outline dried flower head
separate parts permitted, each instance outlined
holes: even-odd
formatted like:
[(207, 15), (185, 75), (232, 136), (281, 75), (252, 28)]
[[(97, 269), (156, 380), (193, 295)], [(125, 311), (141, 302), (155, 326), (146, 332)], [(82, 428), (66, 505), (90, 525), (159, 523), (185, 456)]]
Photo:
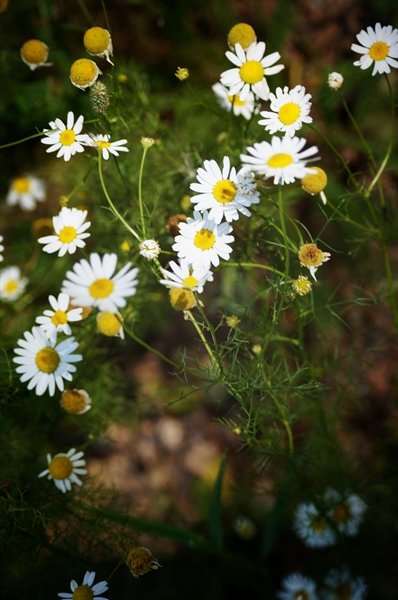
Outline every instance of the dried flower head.
[[(183, 222), (187, 223), (187, 217), (185, 214), (179, 213), (181, 214), (176, 214), (169, 217), (166, 223), (166, 229), (167, 233), (173, 237), (174, 237), (179, 234), (179, 223)], [(190, 204), (190, 199), (189, 202)]]
[(85, 413), (91, 409), (92, 403), (91, 399), (88, 393), (83, 389), (73, 389), (69, 390), (65, 390), (61, 395), (60, 404), (63, 409), (67, 412), (71, 414), (80, 415)]
[(191, 309), (196, 306), (196, 301), (194, 293), (191, 290), (183, 288), (171, 288), (169, 291), (169, 296), (171, 305), (174, 310), (179, 311), (186, 311)]
[(113, 50), (111, 36), (108, 30), (100, 27), (95, 26), (88, 29), (85, 33), (83, 39), (83, 43), (85, 48), (89, 54), (100, 57), (104, 57), (109, 63), (113, 65), (112, 61), (110, 59), (113, 53)]
[(155, 260), (159, 255), (161, 250), (159, 244), (156, 240), (151, 239), (147, 239), (140, 242), (139, 247), (139, 254), (148, 260)]
[(46, 62), (48, 57), (48, 47), (45, 43), (40, 40), (36, 39), (30, 39), (25, 42), (22, 46), (20, 50), (20, 55), (23, 62), (32, 70), (34, 70), (39, 67), (46, 66), (51, 66), (51, 64)]
[(149, 148), (155, 144), (155, 140), (154, 139), (150, 137), (142, 136), (140, 141), (144, 149), (148, 149)]
[(84, 58), (75, 60), (70, 69), (70, 79), (72, 84), (80, 89), (84, 91), (86, 89), (92, 86), (96, 81), (98, 77), (102, 73), (94, 61)]
[(152, 553), (148, 548), (140, 546), (132, 548), (128, 553), (126, 560), (126, 563), (130, 571), (134, 577), (138, 577), (147, 573), (152, 570), (157, 570), (161, 566), (157, 559), (153, 557)]
[(110, 105), (110, 99), (107, 87), (104, 83), (98, 81), (90, 88), (89, 95), (91, 105), (94, 111), (98, 113), (103, 113), (107, 111)]
[(322, 264), (330, 259), (331, 255), (330, 253), (321, 251), (315, 243), (308, 243), (300, 247), (298, 254), (301, 266), (307, 267), (313, 277), (316, 281), (315, 272)]
[(121, 322), (121, 318), (118, 313), (114, 313), (107, 311), (103, 311), (98, 313), (96, 320), (97, 326), (98, 331), (102, 334), (109, 337), (119, 337), (124, 340), (124, 333), (123, 328)]
[(229, 46), (232, 50), (234, 48), (235, 44), (239, 43), (243, 49), (247, 49), (252, 43), (256, 41), (256, 34), (252, 26), (246, 23), (237, 23), (232, 27), (228, 33), (227, 40)]

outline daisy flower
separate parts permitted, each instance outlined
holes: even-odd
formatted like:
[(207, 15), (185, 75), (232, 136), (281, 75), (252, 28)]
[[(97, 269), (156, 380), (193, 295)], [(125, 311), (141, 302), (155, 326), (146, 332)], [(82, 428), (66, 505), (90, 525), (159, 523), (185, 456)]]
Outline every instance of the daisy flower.
[(107, 600), (105, 597), (98, 595), (108, 591), (108, 585), (106, 581), (101, 581), (93, 585), (95, 577), (95, 572), (86, 571), (82, 584), (78, 585), (76, 581), (72, 580), (70, 584), (71, 593), (57, 593), (60, 598), (72, 600)]
[(239, 43), (235, 45), (235, 52), (227, 51), (226, 56), (236, 67), (225, 71), (221, 74), (220, 79), (222, 84), (229, 88), (231, 95), (239, 94), (241, 99), (245, 99), (250, 90), (258, 97), (264, 100), (268, 99), (270, 91), (266, 80), (266, 76), (275, 74), (281, 71), (285, 67), (282, 65), (271, 66), (280, 59), (280, 55), (277, 51), (267, 56), (264, 56), (266, 46), (264, 42), (254, 42), (245, 51)]
[(301, 246), (298, 253), (298, 257), (300, 261), (300, 265), (308, 268), (313, 279), (316, 280), (315, 274), (317, 270), (322, 264), (330, 259), (331, 255), (329, 252), (324, 252), (319, 249), (315, 243), (309, 243)]
[(45, 185), (43, 180), (31, 175), (25, 175), (14, 179), (13, 179), (6, 197), (6, 203), (10, 206), (18, 205), (22, 209), (28, 211), (34, 210), (36, 208), (37, 202), (42, 202), (45, 198)]
[(352, 43), (351, 50), (361, 55), (360, 60), (353, 62), (354, 66), (358, 66), (362, 69), (367, 69), (374, 63), (372, 75), (392, 72), (390, 67), (397, 68), (398, 66), (398, 33), (398, 29), (391, 26), (392, 25), (384, 26), (376, 22), (375, 28), (367, 27), (366, 31), (362, 30), (356, 37), (360, 44)]
[(70, 337), (57, 345), (56, 335), (50, 340), (39, 327), (33, 327), (31, 331), (24, 332), (24, 338), (17, 340), (18, 347), (14, 350), (17, 356), (12, 359), (17, 364), (16, 371), (20, 376), (21, 382), (28, 382), (28, 390), (35, 388), (36, 395), (40, 396), (48, 389), (50, 396), (54, 395), (56, 387), (62, 391), (64, 387), (64, 380), (72, 381), (72, 373), (76, 372), (76, 366), (72, 364), (82, 360), (82, 355), (73, 353), (79, 347), (74, 337)]
[(356, 494), (342, 494), (334, 489), (330, 488), (325, 491), (324, 499), (329, 507), (329, 517), (339, 532), (348, 536), (354, 536), (357, 534), (365, 512), (367, 507), (366, 502)]
[(160, 283), (169, 288), (183, 288), (202, 293), (204, 285), (207, 281), (213, 281), (213, 274), (208, 268), (197, 264), (191, 264), (185, 261), (179, 261), (179, 263), (172, 261), (168, 264), (171, 270), (162, 269), (162, 273), (164, 278), (160, 280)]
[(367, 587), (362, 577), (352, 577), (347, 567), (342, 567), (342, 568), (330, 570), (324, 581), (324, 588), (322, 591), (322, 600), (364, 600)]
[(252, 215), (247, 207), (260, 202), (259, 193), (256, 189), (253, 176), (246, 169), (242, 169), (237, 173), (235, 167), (231, 167), (229, 157), (224, 156), (222, 168), (213, 160), (205, 160), (202, 167), (197, 169), (197, 182), (191, 184), (190, 189), (198, 193), (191, 197), (191, 202), (196, 205), (196, 210), (200, 212), (208, 210), (209, 218), (219, 225), (223, 218), (228, 222), (239, 219), (239, 212), (246, 216)]
[(291, 573), (282, 580), (281, 589), (276, 596), (281, 600), (317, 600), (316, 585), (315, 581), (298, 573)]
[(41, 140), (42, 143), (51, 146), (45, 151), (48, 153), (57, 151), (56, 158), (64, 157), (64, 161), (69, 161), (72, 156), (77, 153), (83, 153), (85, 145), (91, 145), (89, 135), (80, 133), (83, 128), (84, 118), (81, 114), (75, 122), (74, 112), (68, 111), (66, 125), (58, 118), (49, 123), (50, 129), (44, 130), (44, 136)]
[(2, 243), (4, 240), (3, 236), (1, 234), (0, 236), (0, 261), (1, 263), (4, 259), (2, 252), (4, 251), (4, 245), (3, 247)]
[(148, 260), (155, 260), (159, 256), (161, 249), (159, 244), (156, 240), (152, 239), (148, 239), (140, 242), (139, 247), (139, 254)]
[(113, 53), (112, 39), (109, 30), (96, 26), (90, 28), (84, 33), (83, 42), (84, 46), (88, 53), (94, 56), (103, 57), (111, 64), (114, 65), (110, 59)]
[(313, 503), (302, 503), (297, 508), (294, 517), (294, 528), (299, 538), (308, 546), (314, 548), (321, 548), (333, 545), (336, 541), (336, 535), (324, 517)]
[(138, 268), (131, 268), (131, 264), (127, 264), (115, 275), (117, 255), (113, 253), (105, 254), (101, 257), (98, 253), (91, 253), (89, 260), (83, 259), (74, 265), (72, 270), (67, 273), (61, 290), (70, 296), (74, 305), (85, 307), (97, 307), (102, 311), (116, 312), (120, 308), (126, 306), (126, 298), (136, 293), (137, 278)]
[(292, 285), (293, 290), (295, 294), (300, 296), (304, 296), (310, 293), (312, 288), (312, 284), (308, 277), (301, 275), (299, 275), (297, 279), (293, 280)]
[(312, 156), (311, 160), (317, 160), (314, 156), (318, 151), (317, 147), (313, 146), (304, 150), (306, 142), (304, 138), (285, 136), (282, 138), (275, 136), (271, 138), (271, 142), (263, 141), (246, 148), (247, 154), (242, 154), (240, 157), (243, 164), (247, 164), (252, 170), (264, 175), (266, 177), (273, 177), (274, 184), (288, 184), (293, 182), (297, 179), (302, 179), (307, 173), (312, 172), (310, 168), (306, 167), (306, 161)]
[(225, 86), (218, 82), (212, 86), (213, 93), (214, 92), (221, 107), (229, 111), (232, 111), (235, 116), (243, 116), (247, 121), (251, 118), (253, 114), (258, 113), (259, 110), (253, 93), (249, 91), (246, 97), (243, 99), (239, 94), (231, 95), (229, 90)]
[(11, 266), (0, 270), (0, 299), (7, 301), (13, 301), (18, 299), (23, 293), (29, 280), (21, 276), (21, 272), (18, 266)]
[(71, 448), (67, 453), (59, 453), (52, 457), (49, 453), (47, 456), (48, 468), (41, 472), (38, 476), (39, 478), (47, 476), (47, 479), (53, 479), (55, 486), (64, 493), (71, 490), (73, 482), (81, 487), (82, 483), (78, 476), (88, 473), (85, 468), (86, 463), (83, 458), (84, 454), (83, 452), (76, 452), (75, 448)]
[(63, 409), (70, 414), (81, 415), (89, 411), (92, 405), (92, 401), (88, 393), (83, 389), (72, 389), (68, 390), (64, 390), (61, 395), (60, 404)]
[(80, 307), (69, 310), (68, 309), (70, 299), (68, 295), (61, 292), (56, 299), (53, 295), (50, 295), (48, 299), (51, 306), (52, 310), (46, 309), (43, 314), (45, 316), (40, 316), (36, 318), (36, 323), (39, 324), (40, 328), (48, 338), (53, 337), (57, 332), (61, 332), (67, 335), (71, 335), (71, 329), (69, 323), (79, 321), (82, 319), (82, 313), (83, 309)]
[(272, 134), (280, 131), (289, 136), (294, 136), (296, 131), (300, 129), (304, 123), (311, 123), (313, 118), (309, 116), (311, 105), (311, 96), (302, 85), (298, 85), (290, 90), (286, 85), (283, 89), (279, 87), (275, 90), (275, 94), (271, 93), (269, 97), (271, 111), (263, 111), (259, 113), (264, 118), (257, 122), (264, 126), (267, 131)]
[(20, 50), (20, 55), (22, 60), (31, 70), (35, 70), (39, 67), (48, 66), (52, 66), (51, 63), (46, 63), (48, 56), (49, 50), (47, 45), (40, 40), (36, 39), (30, 39), (25, 42), (22, 46)]
[(344, 78), (341, 73), (336, 72), (332, 72), (328, 74), (328, 76), (327, 83), (330, 88), (336, 91), (341, 88), (344, 82)]
[(232, 231), (232, 227), (227, 223), (216, 224), (215, 221), (209, 218), (207, 211), (200, 213), (195, 210), (193, 218), (188, 218), (187, 223), (180, 223), (179, 228), (180, 234), (175, 237), (175, 242), (172, 247), (177, 253), (179, 257), (192, 264), (198, 264), (210, 269), (210, 265), (218, 266), (221, 258), (228, 261), (232, 249), (228, 244), (234, 241), (234, 237), (229, 235)]
[(72, 254), (76, 252), (77, 248), (83, 248), (86, 244), (83, 240), (91, 235), (86, 231), (92, 223), (84, 221), (87, 215), (87, 211), (74, 208), (63, 207), (57, 216), (53, 216), (52, 221), (55, 235), (44, 236), (38, 239), (38, 243), (45, 244), (43, 251), (47, 253), (53, 253), (58, 252), (59, 257), (63, 256), (67, 253)]
[(73, 62), (70, 69), (70, 82), (76, 87), (84, 91), (88, 88), (94, 85), (98, 78), (98, 76), (102, 74), (102, 72), (94, 61), (86, 58), (80, 58)]
[(101, 153), (104, 160), (108, 160), (111, 154), (115, 156), (119, 156), (119, 152), (127, 152), (130, 150), (124, 145), (127, 143), (127, 139), (122, 139), (117, 141), (111, 142), (109, 134), (90, 134), (90, 141), (89, 145), (97, 148)]

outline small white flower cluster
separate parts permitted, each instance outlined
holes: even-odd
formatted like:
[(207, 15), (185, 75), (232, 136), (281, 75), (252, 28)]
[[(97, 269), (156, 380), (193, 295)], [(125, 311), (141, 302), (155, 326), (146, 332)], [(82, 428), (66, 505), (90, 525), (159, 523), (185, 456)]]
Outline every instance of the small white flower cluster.
[(346, 566), (340, 568), (330, 570), (324, 579), (320, 594), (317, 590), (317, 584), (311, 577), (304, 576), (297, 572), (291, 573), (284, 578), (281, 583), (281, 588), (277, 594), (278, 600), (318, 600), (319, 597), (325, 600), (335, 600), (340, 598), (350, 600), (364, 600), (367, 587), (362, 577), (353, 577)]
[(307, 502), (298, 505), (294, 517), (294, 528), (299, 538), (308, 546), (314, 548), (321, 548), (334, 545), (337, 541), (338, 535), (355, 536), (358, 532), (367, 506), (365, 501), (355, 493), (342, 493), (332, 488), (328, 488), (317, 502)]
[(110, 155), (119, 156), (119, 152), (128, 152), (129, 150), (126, 146), (127, 140), (123, 139), (112, 142), (109, 134), (91, 134), (82, 133), (84, 121), (83, 115), (80, 115), (76, 120), (73, 112), (69, 111), (67, 115), (66, 124), (59, 118), (49, 122), (50, 129), (44, 129), (44, 136), (41, 140), (42, 143), (49, 146), (46, 151), (48, 153), (57, 152), (56, 157), (58, 158), (63, 157), (64, 161), (69, 161), (74, 154), (84, 152), (85, 147), (95, 147), (101, 155), (104, 160), (108, 160)]
[[(11, 266), (0, 269), (0, 300), (7, 302), (12, 302), (18, 299), (24, 292), (28, 282), (27, 278), (23, 277), (18, 266)], [(2, 252), (5, 249), (2, 243), (4, 239), (2, 235), (0, 235), (0, 264), (4, 259)]]
[(210, 267), (218, 267), (220, 259), (229, 260), (232, 249), (230, 245), (234, 240), (231, 222), (239, 219), (240, 215), (250, 216), (249, 206), (259, 203), (260, 199), (253, 176), (248, 169), (241, 168), (238, 172), (231, 165), (229, 157), (224, 156), (221, 168), (215, 160), (205, 160), (202, 167), (197, 169), (197, 181), (190, 185), (190, 189), (197, 193), (190, 198), (195, 208), (193, 216), (178, 225), (179, 232), (172, 247), (179, 257), (179, 262), (170, 261), (170, 270), (162, 269), (163, 277), (161, 283), (170, 288), (182, 288), (201, 293), (206, 282), (214, 280)]

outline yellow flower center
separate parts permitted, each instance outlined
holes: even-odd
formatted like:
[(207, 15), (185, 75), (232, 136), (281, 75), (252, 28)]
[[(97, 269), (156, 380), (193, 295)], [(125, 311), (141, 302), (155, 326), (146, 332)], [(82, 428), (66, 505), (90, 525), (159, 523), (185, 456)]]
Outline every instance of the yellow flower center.
[(235, 106), (241, 107), (246, 105), (246, 100), (241, 100), (239, 95), (229, 95), (228, 98), (229, 102)]
[(72, 414), (77, 414), (84, 410), (88, 403), (88, 395), (82, 391), (76, 390), (66, 390), (62, 393), (60, 403), (63, 409)]
[(198, 285), (198, 281), (194, 276), (190, 275), (185, 278), (182, 280), (183, 287), (191, 289)]
[(213, 232), (207, 229), (200, 229), (196, 234), (194, 238), (194, 245), (201, 250), (205, 251), (211, 249), (214, 245), (216, 238)]
[(213, 188), (213, 195), (215, 199), (219, 202), (223, 204), (229, 203), (229, 202), (233, 201), (236, 195), (237, 189), (236, 185), (230, 180), (222, 180), (217, 182)]
[(93, 84), (97, 78), (99, 70), (95, 62), (89, 59), (82, 58), (75, 61), (72, 65), (70, 71), (70, 77), (73, 83), (78, 86), (86, 87)]
[(327, 176), (324, 170), (319, 167), (310, 167), (315, 173), (309, 173), (305, 175), (302, 179), (302, 187), (307, 193), (313, 194), (320, 193), (326, 187), (327, 183)]
[(189, 72), (188, 68), (183, 67), (179, 67), (176, 69), (175, 76), (181, 81), (182, 81), (186, 80), (189, 76)]
[(342, 503), (341, 504), (337, 504), (334, 508), (333, 513), (334, 520), (339, 523), (344, 522), (348, 520), (350, 516), (350, 512), (348, 506)]
[(65, 129), (65, 130), (61, 132), (59, 138), (59, 142), (64, 146), (68, 146), (72, 145), (75, 141), (75, 133), (73, 129)]
[(88, 586), (84, 584), (82, 584), (76, 588), (72, 595), (72, 600), (93, 600), (94, 596), (92, 589)]
[(96, 144), (99, 149), (103, 149), (108, 148), (111, 146), (111, 142), (107, 141), (100, 140), (96, 140)]
[(299, 590), (295, 591), (293, 596), (293, 600), (309, 600), (309, 596), (307, 592), (304, 590)]
[(58, 235), (59, 239), (62, 243), (69, 243), (73, 241), (74, 241), (77, 236), (77, 231), (74, 227), (70, 226), (63, 227), (63, 228)]
[(36, 365), (39, 370), (44, 373), (53, 373), (57, 368), (60, 362), (60, 358), (56, 350), (51, 347), (45, 347), (37, 352), (35, 359)]
[(249, 60), (243, 64), (240, 68), (240, 76), (243, 82), (250, 84), (253, 84), (257, 83), (263, 79), (264, 75), (264, 69), (260, 62), (251, 60)]
[(245, 49), (249, 47), (256, 39), (256, 35), (253, 27), (248, 24), (244, 23), (236, 23), (230, 30), (228, 34), (227, 40), (229, 45), (233, 47), (238, 43)]
[(57, 310), (51, 318), (51, 321), (55, 326), (62, 325), (66, 324), (68, 321), (67, 314), (63, 311)]
[(292, 284), (294, 290), (298, 295), (302, 296), (306, 295), (311, 291), (312, 287), (312, 285), (308, 278), (304, 276), (299, 276), (298, 279), (294, 280)]
[(36, 65), (43, 63), (47, 60), (48, 54), (48, 47), (44, 43), (39, 40), (35, 39), (31, 39), (24, 43), (21, 49), (21, 55), (28, 63)]
[(114, 288), (114, 285), (111, 279), (105, 278), (99, 278), (92, 283), (89, 287), (89, 291), (92, 297), (100, 299), (101, 298), (105, 298), (109, 296), (112, 292)]
[(73, 470), (73, 465), (71, 461), (68, 457), (62, 455), (58, 455), (53, 457), (49, 464), (48, 469), (50, 474), (53, 479), (62, 480), (68, 479), (71, 474)]
[(115, 314), (110, 312), (105, 311), (98, 314), (97, 317), (97, 325), (98, 331), (104, 335), (109, 336), (116, 336), (119, 332), (121, 328), (121, 324), (119, 320)]
[(18, 290), (19, 285), (18, 281), (14, 279), (9, 279), (6, 283), (4, 287), (5, 292), (12, 294), (13, 293)]
[(189, 289), (170, 288), (169, 295), (170, 301), (172, 308), (178, 311), (184, 311), (192, 309), (196, 304), (196, 300), (193, 292)]
[(280, 121), (285, 125), (290, 125), (296, 122), (299, 117), (301, 113), (301, 109), (299, 105), (293, 102), (288, 102), (280, 107), (278, 113)]
[(324, 518), (318, 515), (311, 518), (311, 525), (314, 531), (318, 533), (322, 533), (326, 528), (326, 523)]
[(20, 194), (23, 194), (28, 192), (30, 188), (30, 183), (29, 178), (25, 177), (21, 177), (17, 178), (13, 181), (11, 186), (14, 191)]
[(309, 244), (304, 244), (300, 249), (298, 255), (301, 264), (306, 267), (313, 266), (317, 267), (321, 265), (324, 257), (324, 253), (318, 248), (316, 244), (311, 243)]
[(292, 156), (286, 153), (276, 153), (269, 158), (266, 163), (269, 167), (274, 168), (284, 168), (288, 166), (293, 163), (293, 159)]
[(110, 33), (107, 30), (100, 27), (92, 27), (85, 32), (83, 39), (83, 43), (87, 51), (92, 54), (100, 54), (104, 53), (108, 49), (111, 39)]
[(336, 600), (352, 600), (353, 596), (353, 593), (352, 588), (350, 583), (342, 583), (335, 588), (334, 592), (334, 596)]
[(386, 43), (382, 41), (378, 41), (378, 42), (373, 43), (369, 50), (369, 56), (375, 61), (379, 61), (383, 60), (388, 56), (390, 48), (389, 47)]

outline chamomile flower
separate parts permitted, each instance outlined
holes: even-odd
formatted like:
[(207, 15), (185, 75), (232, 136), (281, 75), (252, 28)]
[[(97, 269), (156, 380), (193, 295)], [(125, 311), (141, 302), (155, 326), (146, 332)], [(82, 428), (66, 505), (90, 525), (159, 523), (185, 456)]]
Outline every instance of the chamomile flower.
[(342, 568), (330, 570), (324, 581), (324, 587), (321, 596), (322, 600), (364, 600), (366, 593), (367, 587), (363, 578), (361, 577), (352, 577), (347, 567), (342, 567)]
[(267, 56), (264, 56), (266, 46), (264, 42), (254, 42), (245, 51), (239, 43), (235, 45), (235, 52), (227, 51), (226, 56), (236, 67), (225, 71), (221, 74), (220, 79), (222, 84), (229, 88), (231, 95), (239, 94), (242, 99), (246, 98), (247, 94), (251, 91), (259, 98), (267, 101), (270, 91), (265, 77), (279, 72), (285, 67), (282, 65), (274, 65), (280, 58), (279, 52), (274, 52)]
[(102, 72), (94, 61), (86, 58), (80, 58), (73, 62), (70, 69), (70, 82), (76, 87), (84, 91), (94, 85), (98, 78), (98, 76), (102, 74)]
[(58, 118), (49, 123), (50, 129), (44, 130), (44, 136), (41, 140), (42, 143), (51, 146), (45, 151), (48, 153), (53, 152), (57, 152), (56, 157), (58, 158), (63, 157), (64, 161), (69, 161), (72, 156), (77, 153), (83, 153), (85, 145), (91, 145), (89, 135), (81, 133), (83, 128), (84, 119), (83, 114), (79, 116), (75, 122), (74, 112), (68, 111), (66, 125)]
[(89, 28), (84, 34), (83, 41), (84, 46), (88, 53), (94, 56), (103, 57), (111, 64), (114, 65), (110, 59), (113, 53), (113, 49), (111, 36), (108, 30), (97, 26)]
[(317, 166), (313, 166), (310, 173), (308, 173), (302, 178), (301, 183), (303, 189), (307, 192), (312, 195), (319, 194), (323, 204), (326, 205), (327, 203), (327, 198), (324, 192), (328, 180), (326, 172), (321, 168)]
[(310, 159), (315, 161), (318, 148), (314, 146), (304, 149), (306, 142), (305, 138), (293, 137), (289, 137), (285, 135), (282, 139), (276, 136), (271, 138), (271, 142), (263, 141), (246, 148), (247, 153), (240, 156), (242, 163), (247, 165), (254, 171), (267, 177), (273, 177), (274, 184), (288, 184), (293, 182), (297, 179), (302, 179), (311, 169), (306, 166), (306, 161)]
[(314, 504), (310, 502), (300, 504), (297, 508), (295, 512), (293, 525), (296, 532), (300, 539), (308, 546), (314, 548), (321, 548), (333, 545), (336, 541), (336, 535), (325, 518)]
[(51, 66), (51, 63), (47, 63), (47, 60), (49, 51), (48, 47), (45, 43), (40, 40), (36, 39), (32, 39), (25, 41), (20, 50), (20, 55), (22, 60), (31, 70), (35, 70), (39, 67), (47, 66)]
[(212, 86), (213, 93), (214, 92), (221, 107), (229, 111), (232, 111), (235, 116), (243, 116), (247, 121), (255, 114), (259, 112), (259, 108), (257, 104), (253, 93), (249, 91), (244, 100), (239, 94), (231, 95), (229, 90), (225, 86), (218, 82)]
[(298, 278), (292, 281), (292, 287), (295, 294), (300, 296), (304, 296), (310, 293), (312, 288), (312, 284), (308, 277), (299, 274)]
[(179, 228), (180, 234), (176, 236), (175, 241), (172, 247), (178, 254), (179, 258), (191, 263), (200, 265), (209, 268), (211, 264), (215, 266), (219, 266), (220, 258), (228, 261), (232, 248), (228, 245), (234, 241), (233, 235), (230, 235), (232, 228), (229, 224), (225, 222), (218, 224), (213, 220), (209, 218), (207, 211), (200, 213), (194, 210), (193, 218), (188, 218), (187, 223), (180, 223)]
[(119, 313), (115, 313), (107, 311), (103, 311), (98, 313), (96, 318), (97, 328), (100, 333), (106, 336), (111, 337), (119, 337), (124, 340), (124, 332), (121, 320), (121, 316)]
[(160, 280), (160, 283), (169, 288), (182, 288), (201, 293), (206, 282), (213, 281), (213, 274), (208, 268), (197, 264), (191, 264), (185, 261), (181, 261), (178, 263), (172, 260), (169, 264), (170, 270), (162, 269), (162, 274), (164, 278)]
[(48, 389), (50, 396), (54, 395), (56, 387), (63, 392), (64, 386), (64, 380), (72, 381), (72, 373), (76, 372), (76, 366), (72, 364), (82, 360), (82, 355), (73, 353), (79, 347), (73, 336), (58, 344), (55, 336), (49, 339), (39, 327), (33, 327), (31, 331), (24, 332), (24, 338), (17, 340), (18, 347), (14, 350), (17, 356), (12, 359), (17, 364), (16, 371), (20, 376), (21, 382), (28, 382), (28, 390), (35, 388), (36, 395), (40, 396)]
[(331, 255), (329, 252), (324, 252), (318, 248), (315, 243), (309, 243), (301, 246), (298, 253), (298, 257), (301, 265), (308, 268), (313, 279), (316, 280), (315, 274), (317, 270), (322, 264), (330, 259)]
[(159, 256), (161, 249), (159, 244), (156, 240), (152, 239), (147, 239), (140, 242), (139, 247), (139, 254), (148, 260), (155, 260)]
[(330, 88), (336, 91), (340, 89), (342, 86), (344, 82), (344, 78), (341, 73), (336, 72), (332, 72), (328, 74), (328, 76), (327, 83)]
[(1, 263), (4, 259), (2, 252), (4, 251), (4, 245), (3, 247), (2, 243), (4, 240), (3, 236), (1, 234), (0, 236), (0, 261)]
[(123, 139), (112, 142), (109, 134), (90, 134), (90, 140), (89, 145), (97, 148), (101, 153), (104, 160), (108, 160), (111, 154), (115, 156), (119, 156), (119, 152), (127, 152), (130, 150), (126, 147), (127, 139)]
[(47, 337), (49, 338), (53, 337), (56, 333), (61, 332), (67, 335), (71, 335), (72, 332), (69, 323), (82, 320), (82, 313), (83, 309), (79, 307), (68, 310), (70, 299), (68, 295), (61, 292), (57, 298), (51, 294), (48, 299), (52, 310), (48, 309), (44, 310), (43, 316), (36, 317), (36, 322)]
[(69, 390), (64, 390), (61, 395), (60, 404), (63, 409), (69, 414), (80, 415), (84, 414), (90, 410), (92, 405), (92, 401), (88, 393), (83, 389), (71, 389)]
[(32, 175), (23, 175), (13, 179), (6, 197), (6, 203), (10, 206), (18, 205), (23, 210), (30, 211), (35, 209), (38, 202), (44, 201), (46, 193), (46, 189), (44, 181), (37, 177)]
[(21, 276), (20, 268), (16, 266), (11, 266), (0, 270), (0, 299), (2, 300), (11, 302), (17, 300), (23, 293), (28, 282), (27, 278)]
[(343, 494), (332, 488), (328, 488), (325, 492), (324, 497), (325, 502), (329, 507), (329, 517), (339, 532), (348, 536), (354, 536), (357, 534), (365, 512), (367, 507), (366, 502), (356, 494), (352, 493), (347, 494)]
[(191, 202), (196, 205), (196, 210), (200, 212), (208, 210), (209, 218), (219, 225), (223, 218), (228, 222), (239, 219), (239, 213), (249, 217), (251, 214), (247, 207), (260, 202), (259, 193), (256, 189), (254, 179), (246, 169), (242, 169), (237, 173), (235, 167), (231, 167), (229, 157), (224, 156), (221, 169), (214, 160), (205, 160), (202, 167), (197, 169), (197, 182), (190, 184), (190, 189), (198, 193), (191, 197)]
[(316, 585), (315, 581), (298, 573), (291, 573), (282, 580), (281, 589), (276, 596), (281, 600), (317, 600)]
[(263, 111), (259, 113), (264, 118), (258, 121), (259, 124), (264, 126), (267, 131), (272, 134), (278, 132), (282, 132), (289, 136), (294, 136), (296, 131), (300, 129), (304, 123), (311, 123), (313, 118), (309, 116), (311, 105), (311, 96), (302, 85), (297, 85), (291, 90), (286, 86), (283, 88), (279, 87), (275, 90), (275, 94), (271, 93), (269, 97), (271, 111)]
[(134, 295), (136, 291), (138, 268), (131, 268), (131, 264), (127, 264), (116, 274), (117, 255), (113, 253), (105, 254), (101, 257), (98, 253), (91, 253), (89, 260), (83, 259), (74, 265), (72, 270), (67, 272), (62, 287), (62, 291), (69, 295), (74, 305), (85, 307), (97, 307), (102, 311), (116, 312), (120, 308), (126, 306), (126, 298)]
[(108, 590), (108, 585), (106, 581), (101, 581), (95, 584), (94, 583), (96, 573), (94, 572), (86, 571), (81, 586), (73, 579), (70, 584), (71, 593), (58, 593), (59, 597), (66, 600), (108, 600), (104, 597), (98, 594), (102, 594)]
[(373, 63), (373, 75), (391, 72), (391, 67), (398, 68), (398, 33), (398, 29), (391, 26), (392, 25), (384, 26), (376, 22), (375, 28), (367, 27), (366, 31), (362, 30), (356, 37), (360, 44), (355, 43), (351, 45), (351, 50), (361, 55), (360, 59), (352, 63), (362, 69), (368, 69)]
[(243, 49), (247, 49), (250, 45), (257, 41), (256, 33), (252, 26), (246, 23), (240, 22), (236, 24), (229, 30), (227, 38), (227, 42), (230, 48), (233, 50), (236, 44), (239, 43)]
[(87, 211), (74, 208), (63, 207), (57, 216), (53, 216), (52, 221), (55, 235), (44, 236), (38, 239), (39, 243), (44, 244), (43, 251), (47, 253), (53, 253), (58, 252), (59, 257), (63, 256), (67, 253), (72, 254), (76, 252), (77, 248), (83, 248), (86, 244), (84, 240), (91, 235), (86, 230), (90, 227), (91, 223), (85, 220), (87, 215)]
[(53, 479), (55, 486), (64, 493), (72, 490), (72, 483), (82, 486), (82, 482), (78, 476), (86, 474), (87, 470), (84, 468), (86, 464), (85, 460), (82, 458), (85, 454), (81, 451), (77, 453), (74, 447), (66, 453), (59, 453), (52, 457), (49, 453), (47, 456), (48, 468), (41, 472), (38, 476), (39, 478), (47, 476), (47, 479)]

